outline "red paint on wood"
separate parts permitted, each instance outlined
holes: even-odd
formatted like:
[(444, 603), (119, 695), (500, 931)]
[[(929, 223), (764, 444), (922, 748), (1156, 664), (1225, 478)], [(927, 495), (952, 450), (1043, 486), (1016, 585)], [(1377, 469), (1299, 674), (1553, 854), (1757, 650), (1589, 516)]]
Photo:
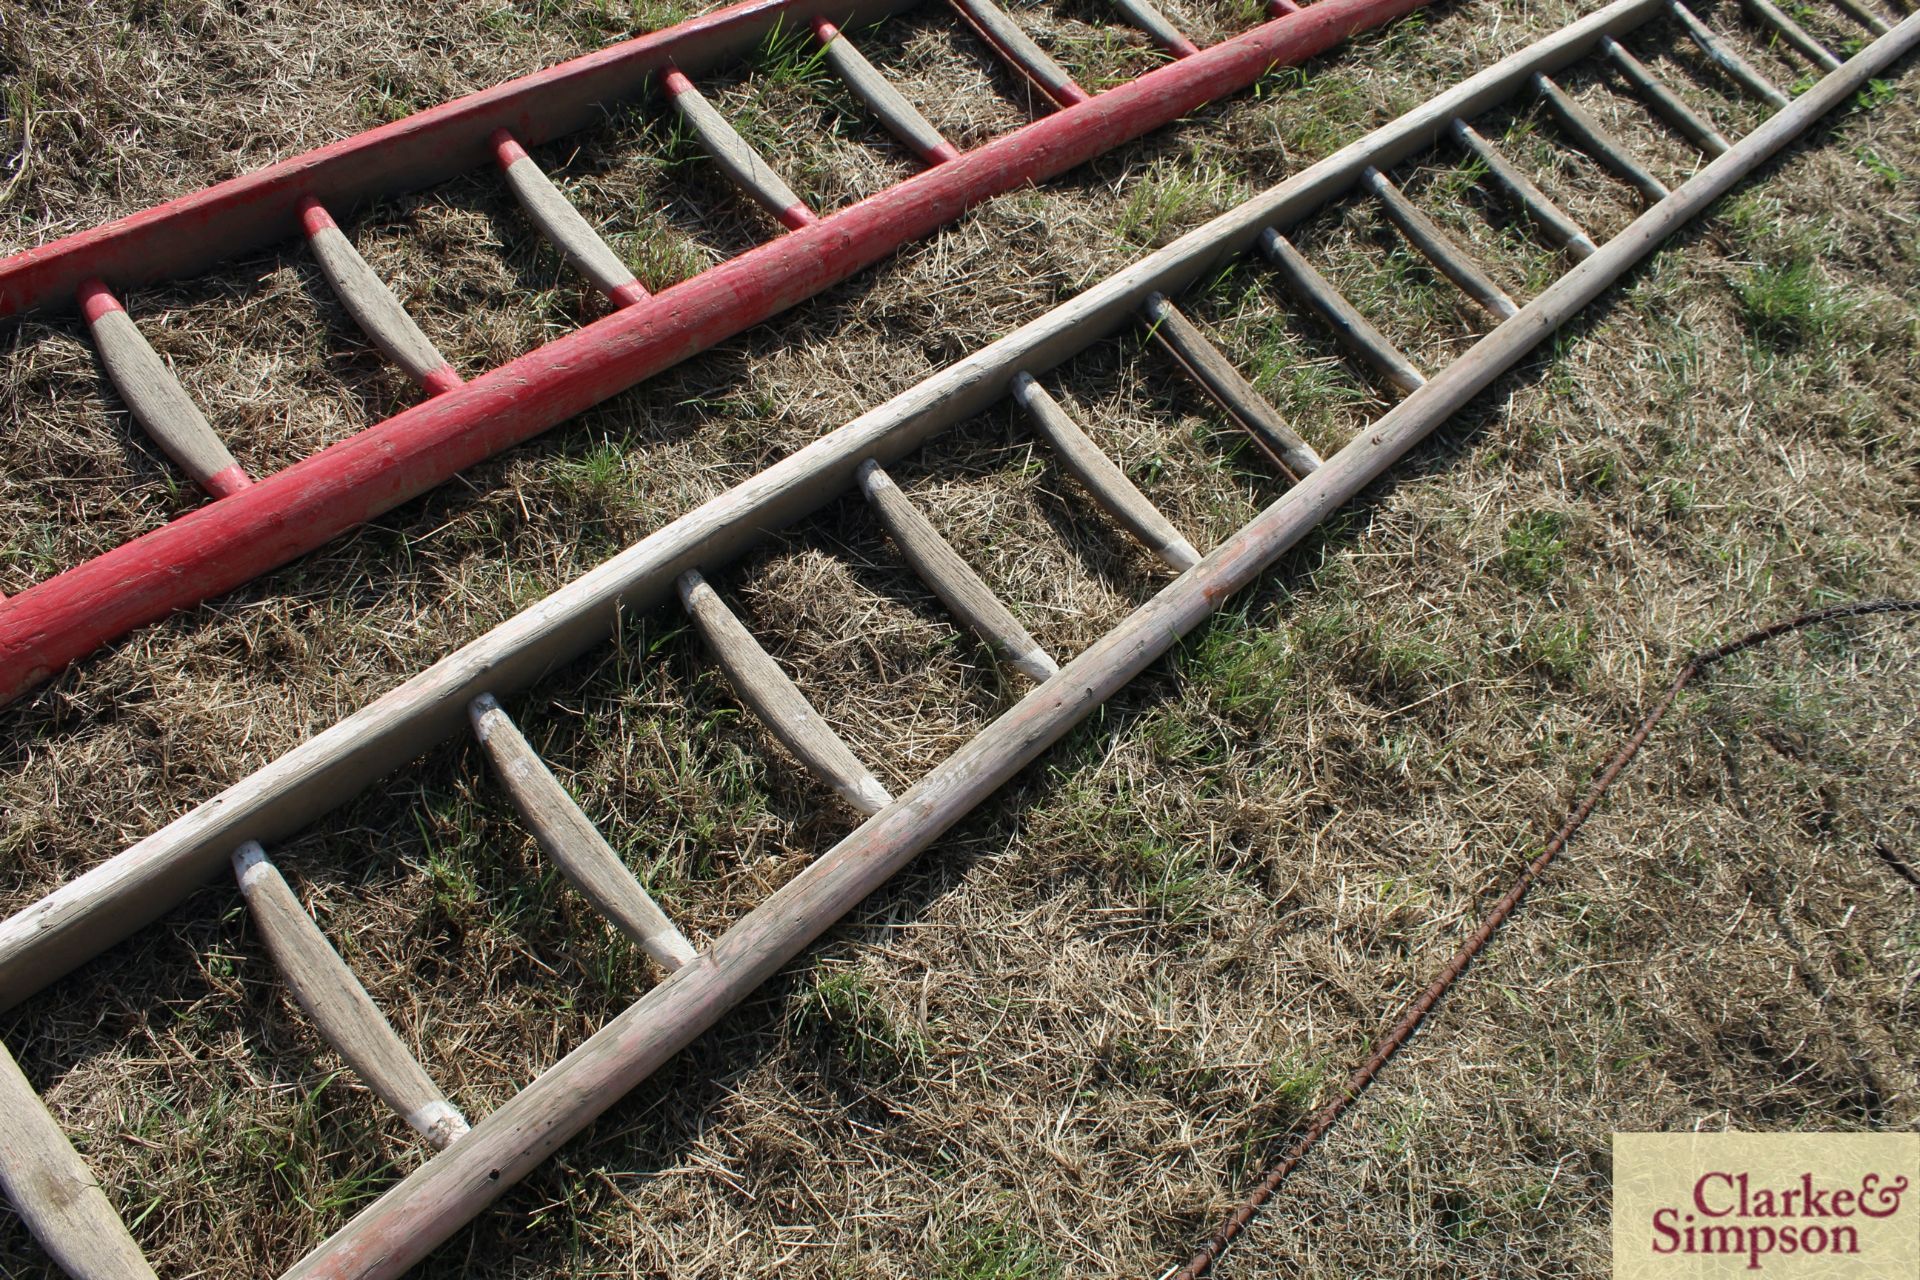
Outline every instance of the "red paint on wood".
[(237, 464), (207, 477), (202, 487), (217, 499), (228, 497), (254, 484), (253, 480), (241, 466)]
[(1421, 6), (1425, 0), (1324, 0), (1298, 15), (1264, 25), (1022, 128), (591, 324), (224, 498), (0, 603), (0, 702), (9, 701), (90, 651), (132, 629), (246, 582), (433, 487), (486, 457), (519, 443), (827, 288), (945, 224), (985, 198), (1052, 177), (1257, 80), (1273, 67), (1307, 60), (1349, 36)]

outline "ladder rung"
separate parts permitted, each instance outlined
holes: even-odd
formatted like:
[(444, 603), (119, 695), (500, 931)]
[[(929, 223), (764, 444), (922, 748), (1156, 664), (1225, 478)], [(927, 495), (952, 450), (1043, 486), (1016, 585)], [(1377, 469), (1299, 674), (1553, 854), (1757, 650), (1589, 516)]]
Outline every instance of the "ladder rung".
[(1388, 217), (1406, 238), (1435, 268), (1489, 313), (1502, 321), (1518, 313), (1519, 308), (1505, 292), (1470, 259), (1468, 255), (1397, 187), (1376, 168), (1368, 166), (1362, 174), (1362, 186), (1377, 200)]
[(1107, 454), (1103, 452), (1041, 385), (1026, 372), (1019, 372), (1011, 381), (1012, 395), (1053, 449), (1062, 465), (1117, 523), (1174, 569), (1183, 572), (1198, 563), (1201, 557), (1195, 548), (1151, 502)]
[(78, 290), (78, 301), (108, 377), (138, 422), (169, 457), (209, 494), (223, 498), (249, 486), (252, 482), (170, 370), (139, 331), (117, 298), (98, 280), (88, 280)]
[(829, 66), (880, 121), (884, 127), (931, 166), (957, 158), (958, 151), (831, 21), (816, 17), (813, 27)]
[(1302, 6), (1295, 0), (1268, 0), (1267, 9), (1270, 16), (1279, 17), (1291, 15), (1302, 11)]
[(154, 1280), (154, 1273), (94, 1176), (4, 1045), (0, 1043), (0, 1188), (46, 1254), (73, 1280)]
[(1186, 57), (1198, 52), (1197, 47), (1162, 13), (1148, 0), (1113, 0), (1114, 6), (1128, 22), (1143, 31), (1175, 57)]
[(915, 573), (968, 628), (1003, 656), (1017, 671), (1042, 682), (1057, 673), (1058, 665), (994, 593), (875, 460), (863, 461), (856, 474), (863, 493)]
[(497, 130), (490, 139), (496, 159), (511, 190), (536, 228), (574, 268), (607, 296), (618, 307), (628, 307), (649, 297), (630, 269), (527, 153), (508, 130)]
[(1084, 102), (1090, 97), (1053, 58), (1028, 36), (994, 0), (951, 0), (954, 6), (968, 23), (1011, 64), (1060, 107)]
[(1883, 35), (1891, 31), (1892, 27), (1884, 18), (1859, 0), (1833, 0), (1837, 7), (1876, 36)]
[(374, 1092), (438, 1151), (469, 1131), (467, 1122), (445, 1097), (375, 1005), (366, 990), (294, 895), (293, 891), (257, 842), (249, 841), (236, 848), (232, 860), (241, 893), (285, 982), (324, 1038)]
[(1142, 308), (1154, 336), (1206, 392), (1253, 437), (1260, 447), (1297, 481), (1320, 466), (1320, 456), (1282, 419), (1279, 413), (1198, 328), (1162, 293), (1151, 293)]
[(1838, 70), (1842, 62), (1785, 12), (1769, 0), (1745, 0), (1748, 6), (1763, 24), (1772, 27), (1783, 40), (1824, 71)]
[(1563, 129), (1590, 155), (1634, 188), (1650, 203), (1656, 203), (1668, 195), (1668, 188), (1640, 163), (1590, 115), (1556, 84), (1545, 76), (1537, 73), (1532, 77), (1534, 89), (1550, 107)]
[(1719, 39), (1696, 14), (1679, 0), (1668, 0), (1668, 8), (1680, 22), (1693, 42), (1730, 78), (1777, 109), (1789, 106), (1790, 99), (1763, 76), (1739, 54)]
[(677, 580), (682, 602), (742, 700), (791, 753), (860, 813), (874, 815), (893, 801), (890, 794), (829, 725), (800, 690), (719, 597), (698, 571), (689, 570)]
[(379, 276), (370, 267), (320, 203), (310, 197), (302, 201), (300, 211), (303, 227), (319, 265), (339, 300), (373, 344), (431, 394), (441, 394), (460, 386), (463, 382)]
[(1552, 239), (1580, 261), (1597, 251), (1597, 246), (1583, 228), (1555, 204), (1543, 191), (1515, 166), (1487, 139), (1462, 119), (1456, 118), (1450, 124), (1449, 131), (1454, 140), (1478, 160), (1515, 205)]
[(771, 167), (760, 157), (682, 72), (669, 66), (663, 74), (663, 84), (673, 106), (720, 169), (735, 186), (766, 209), (789, 230), (797, 230), (819, 220), (811, 210)]
[(1710, 122), (1691, 108), (1643, 63), (1611, 36), (1603, 36), (1599, 46), (1619, 72), (1647, 102), (1649, 106), (1675, 129), (1712, 157), (1729, 150), (1730, 143)]
[(1270, 227), (1260, 235), (1260, 249), (1281, 276), (1284, 284), (1323, 318), (1347, 346), (1369, 363), (1379, 374), (1403, 392), (1410, 393), (1425, 383), (1425, 376), (1339, 292), (1283, 235)]
[(468, 707), (473, 730), (500, 781), (545, 854), (608, 921), (670, 972), (695, 958), (697, 952), (613, 850), (570, 793), (536, 753), (491, 693), (477, 696)]

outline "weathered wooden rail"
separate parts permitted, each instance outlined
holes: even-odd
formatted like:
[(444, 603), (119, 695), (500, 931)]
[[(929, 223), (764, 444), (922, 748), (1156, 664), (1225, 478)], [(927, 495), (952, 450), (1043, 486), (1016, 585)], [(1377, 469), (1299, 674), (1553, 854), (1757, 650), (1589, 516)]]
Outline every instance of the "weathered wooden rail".
[[(1491, 167), (1488, 176), (1571, 260), (1563, 276), (1500, 320), (1458, 360), (1424, 377), (1293, 249), (1285, 232), (1337, 201), (1386, 198), (1379, 175), (1441, 143), (1497, 156), (1470, 121), (1522, 93), (1552, 98), (1554, 76), (1680, 8), (1675, 0), (1616, 0), (1207, 224), (679, 519), (0, 926), (0, 1006), (11, 1005), (166, 911), (232, 859), (257, 924), (324, 1034), (405, 1120), (445, 1146), (285, 1273), (292, 1280), (382, 1280), (402, 1274), (767, 979), (1093, 710), (1701, 211), (1920, 42), (1920, 15), (1907, 17), (1656, 199), (1622, 232), (1598, 244), (1530, 181)], [(400, 1043), (266, 862), (264, 844), (289, 834), (468, 722), (544, 850), (607, 918), (659, 961), (665, 978), (471, 1130)], [(709, 945), (697, 949), (628, 872), (507, 718), (500, 701), (609, 635), (622, 611), (674, 606), (675, 596), (720, 658), (742, 700), (866, 821)], [(1126, 325), (1163, 333), (1173, 294), (1256, 248), (1280, 268), (1281, 282), (1404, 397), (1331, 456), (1296, 455), (1285, 494), (1202, 556), (1044, 389), (1048, 372)], [(911, 563), (995, 653), (1036, 682), (1028, 694), (898, 797), (890, 797), (709, 586), (706, 577), (775, 529), (851, 492), (873, 501)], [(1117, 523), (1166, 560), (1179, 576), (1086, 650), (1063, 662), (1043, 651), (884, 472), (886, 464), (1006, 397), (1020, 406), (1062, 466)], [(149, 1276), (130, 1236), (12, 1062), (0, 1053), (0, 1181), (49, 1250), (76, 1276)], [(1254, 393), (1242, 378), (1223, 396), (1218, 351), (1191, 321), (1168, 346), (1202, 389), (1257, 434), (1283, 424), (1274, 405), (1233, 404)], [(1609, 147), (1573, 123), (1566, 134), (1585, 150)], [(1616, 173), (1628, 152), (1592, 158)]]

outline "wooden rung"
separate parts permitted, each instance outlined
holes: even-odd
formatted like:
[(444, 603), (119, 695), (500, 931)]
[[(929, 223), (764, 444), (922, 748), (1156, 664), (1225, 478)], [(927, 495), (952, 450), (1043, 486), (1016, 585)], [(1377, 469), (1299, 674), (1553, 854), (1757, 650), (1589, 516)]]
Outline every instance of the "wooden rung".
[(994, 0), (952, 0), (954, 7), (977, 32), (1058, 106), (1069, 106), (1087, 100), (1090, 96), (1061, 66), (1024, 32)]
[(1279, 413), (1198, 328), (1165, 296), (1157, 292), (1150, 294), (1142, 309), (1154, 337), (1171, 353), (1186, 372), (1227, 412), (1292, 479), (1297, 480), (1319, 468), (1321, 457), (1282, 419)]
[(1799, 53), (1824, 71), (1838, 70), (1842, 62), (1792, 18), (1770, 0), (1744, 0), (1762, 24), (1771, 27), (1784, 42), (1796, 49)]
[(297, 899), (287, 882), (257, 842), (249, 841), (237, 847), (231, 859), (242, 896), (284, 980), (323, 1037), (374, 1092), (438, 1151), (469, 1131), (467, 1123), (430, 1078), (371, 1000), (366, 990)]
[(1543, 191), (1515, 166), (1488, 140), (1463, 120), (1456, 117), (1449, 126), (1449, 132), (1458, 144), (1478, 160), (1515, 205), (1548, 236), (1579, 261), (1595, 253), (1597, 246), (1583, 228), (1555, 204)]
[(824, 18), (814, 18), (814, 30), (829, 66), (885, 127), (930, 166), (957, 158), (958, 152), (923, 115), (859, 50), (833, 23)]
[(1361, 184), (1380, 204), (1387, 216), (1414, 247), (1443, 275), (1497, 319), (1504, 320), (1516, 314), (1519, 308), (1505, 292), (1473, 262), (1465, 252), (1377, 168), (1368, 165), (1361, 177)]
[(1281, 276), (1283, 283), (1322, 317), (1346, 345), (1371, 365), (1380, 375), (1403, 392), (1410, 394), (1427, 381), (1421, 372), (1304, 258), (1295, 246), (1276, 230), (1268, 227), (1260, 236), (1260, 249)]
[(1718, 38), (1696, 14), (1679, 0), (1668, 0), (1668, 8), (1680, 22), (1693, 42), (1731, 79), (1777, 109), (1782, 109), (1789, 105), (1789, 98), (1757, 71), (1749, 62)]
[(473, 730), (500, 781), (545, 854), (607, 920), (670, 972), (695, 958), (697, 951), (664, 913), (528, 742), (491, 693), (477, 696), (468, 707)]
[(1113, 0), (1114, 6), (1127, 21), (1150, 36), (1153, 40), (1176, 57), (1184, 58), (1198, 52), (1197, 47), (1163, 14), (1147, 0)]
[(1711, 156), (1717, 156), (1728, 150), (1731, 144), (1710, 122), (1691, 108), (1647, 67), (1612, 36), (1602, 36), (1600, 47), (1622, 76), (1646, 101), (1648, 105), (1677, 131)]
[(736, 187), (766, 209), (789, 230), (797, 230), (819, 220), (811, 210), (735, 130), (679, 69), (670, 67), (663, 74), (663, 86), (678, 114), (721, 170)]
[(463, 384), (460, 377), (421, 330), (383, 280), (370, 267), (320, 203), (309, 196), (299, 205), (302, 225), (320, 268), (339, 300), (371, 342), (429, 393), (439, 395)]
[(689, 570), (678, 579), (678, 589), (684, 606), (742, 700), (789, 751), (856, 810), (870, 816), (893, 802), (891, 796), (713, 590), (698, 571)]
[(1656, 203), (1668, 194), (1668, 188), (1642, 165), (1590, 115), (1557, 85), (1544, 75), (1536, 74), (1532, 77), (1534, 90), (1549, 106), (1562, 128), (1591, 156), (1636, 189), (1648, 203)]
[(1051, 446), (1062, 465), (1110, 516), (1176, 571), (1185, 572), (1201, 560), (1197, 550), (1150, 501), (1107, 454), (1103, 452), (1041, 385), (1024, 371), (1016, 373), (1011, 383), (1013, 397)]
[(1267, 9), (1270, 16), (1275, 17), (1287, 16), (1302, 11), (1302, 6), (1295, 0), (1268, 0)]
[(164, 362), (143, 337), (118, 299), (97, 279), (83, 283), (76, 296), (109, 379), (140, 425), (170, 458), (207, 492), (218, 499), (248, 487), (252, 482)]
[(1876, 13), (1860, 0), (1833, 0), (1837, 7), (1876, 36), (1883, 35), (1891, 31), (1892, 27), (1880, 14)]
[(489, 141), (506, 181), (536, 229), (584, 276), (618, 307), (630, 306), (649, 297), (630, 269), (529, 156), (510, 132), (502, 128), (494, 133)]
[(75, 1280), (154, 1280), (154, 1273), (95, 1178), (4, 1045), (0, 1043), (0, 1190), (45, 1252), (64, 1273)]
[(1058, 666), (1042, 647), (875, 460), (863, 461), (857, 474), (862, 491), (913, 570), (955, 616), (1018, 671), (1039, 682), (1057, 674)]

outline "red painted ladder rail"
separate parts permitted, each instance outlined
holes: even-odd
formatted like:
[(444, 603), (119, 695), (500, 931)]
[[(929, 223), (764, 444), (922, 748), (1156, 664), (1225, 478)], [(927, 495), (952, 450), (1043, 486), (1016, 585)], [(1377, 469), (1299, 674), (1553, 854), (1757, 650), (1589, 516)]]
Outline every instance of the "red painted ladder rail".
[[(1478, 115), (1529, 92), (1557, 112), (1555, 75), (1583, 58), (1612, 58), (1644, 24), (1679, 11), (1676, 0), (1617, 0), (1280, 184), (691, 512), (171, 824), (0, 925), (0, 1007), (9, 1006), (175, 905), (218, 868), (231, 864), (260, 934), (323, 1035), (384, 1100), (440, 1150), (287, 1272), (288, 1280), (380, 1280), (400, 1275), (731, 1008), (1116, 691), (1716, 199), (1920, 43), (1920, 15), (1907, 18), (1674, 187), (1603, 245), (1579, 230), (1472, 125)], [(264, 849), (465, 725), (543, 850), (604, 916), (658, 962), (666, 978), (503, 1106), (467, 1127), (304, 911)], [(521, 734), (500, 700), (609, 636), (623, 611), (669, 604), (676, 596), (744, 702), (785, 746), (867, 821), (711, 943), (696, 946), (637, 881)], [(901, 795), (891, 796), (727, 606), (706, 577), (767, 534), (851, 493), (865, 497), (907, 560), (964, 624), (1036, 687)], [(1011, 397), (1065, 472), (1179, 575), (1105, 636), (1061, 666), (1031, 637), (885, 469), (939, 433)], [(1043, 375), (1128, 326), (1149, 333), (1297, 479), (1280, 498), (1202, 556), (1044, 388)], [(1169, 298), (1254, 250), (1274, 265), (1283, 285), (1404, 398), (1324, 460), (1296, 436)], [(1462, 357), (1428, 377), (1415, 369), (1286, 238), (1295, 225), (1351, 198), (1374, 202), (1493, 325)], [(129, 1234), (15, 1064), (0, 1057), (0, 1184), (56, 1257), (75, 1274), (117, 1278), (149, 1275)], [(1570, 270), (1524, 305), (1508, 298), (1392, 184), (1389, 171), (1439, 145), (1466, 154), (1571, 261)], [(1558, 119), (1560, 136), (1631, 188), (1632, 153), (1583, 115)]]
[[(229, 590), (434, 487), (475, 462), (525, 440), (864, 269), (986, 199), (1057, 174), (1252, 83), (1276, 65), (1297, 63), (1426, 0), (1326, 0), (1089, 97), (990, 0), (954, 0), (961, 12), (1051, 97), (1071, 105), (964, 154), (958, 154), (829, 20), (822, 0), (754, 0), (451, 104), (0, 263), (0, 314), (80, 300), (110, 379), (158, 444), (218, 500), (0, 602), (0, 704), (14, 699), (77, 659), (136, 627)], [(112, 289), (205, 267), (213, 252), (239, 253), (299, 228), (338, 295), (371, 340), (422, 385), (430, 399), (268, 477), (250, 479), (128, 317)], [(333, 212), (459, 171), (490, 156), (544, 235), (620, 308), (612, 314), (464, 383), (335, 225)], [(650, 298), (577, 209), (535, 168), (524, 147), (579, 125), (594, 105), (639, 93), (653, 80), (728, 178), (790, 231)], [(809, 22), (827, 63), (930, 168), (836, 213), (817, 216), (699, 93), (687, 71), (762, 39), (779, 21)], [(1173, 32), (1143, 0), (1126, 0), (1126, 12)], [(855, 13), (883, 14), (898, 6), (870, 0)]]

